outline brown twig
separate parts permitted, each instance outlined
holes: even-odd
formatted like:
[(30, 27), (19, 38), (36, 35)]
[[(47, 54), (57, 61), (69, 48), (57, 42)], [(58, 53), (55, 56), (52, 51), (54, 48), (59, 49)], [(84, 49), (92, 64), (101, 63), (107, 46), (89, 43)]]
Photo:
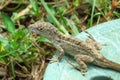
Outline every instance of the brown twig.
[(15, 20), (22, 16), (23, 16), (29, 12), (31, 7), (33, 6), (31, 5), (32, 4), (28, 5), (25, 9), (20, 12), (19, 12), (17, 17), (14, 17)]
[(6, 1), (3, 5), (0, 6), (0, 10), (1, 10), (8, 5), (9, 5), (12, 0), (10, 0)]

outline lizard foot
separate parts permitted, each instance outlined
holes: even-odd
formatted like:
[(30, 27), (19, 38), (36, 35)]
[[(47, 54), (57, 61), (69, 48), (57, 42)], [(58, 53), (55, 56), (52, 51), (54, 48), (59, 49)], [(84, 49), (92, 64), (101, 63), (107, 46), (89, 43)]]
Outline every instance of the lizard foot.
[(56, 62), (60, 62), (61, 58), (62, 60), (61, 56), (56, 57), (58, 58), (54, 57), (51, 59), (47, 59), (50, 60), (50, 63)]
[(55, 57), (51, 59), (48, 60), (52, 61), (50, 63), (56, 62), (60, 62), (60, 61), (62, 58), (64, 54), (65, 53), (60, 53), (60, 54), (57, 58)]
[(59, 62), (59, 59), (57, 58), (48, 59), (50, 60), (50, 63), (57, 62)]

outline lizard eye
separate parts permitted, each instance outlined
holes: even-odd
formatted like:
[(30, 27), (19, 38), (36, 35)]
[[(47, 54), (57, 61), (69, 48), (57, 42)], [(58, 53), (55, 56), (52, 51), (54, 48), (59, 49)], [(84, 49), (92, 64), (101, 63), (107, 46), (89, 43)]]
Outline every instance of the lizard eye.
[(39, 30), (44, 30), (41, 28), (39, 28)]
[(42, 31), (42, 30), (45, 28), (41, 27), (38, 29)]

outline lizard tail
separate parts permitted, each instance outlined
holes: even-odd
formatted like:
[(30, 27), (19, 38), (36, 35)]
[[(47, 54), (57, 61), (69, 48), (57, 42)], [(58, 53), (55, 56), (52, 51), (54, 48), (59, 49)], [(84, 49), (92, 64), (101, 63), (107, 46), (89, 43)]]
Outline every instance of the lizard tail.
[(117, 71), (119, 71), (120, 73), (120, 64), (113, 62), (105, 58), (101, 59), (96, 59), (93, 63), (101, 67), (111, 69)]

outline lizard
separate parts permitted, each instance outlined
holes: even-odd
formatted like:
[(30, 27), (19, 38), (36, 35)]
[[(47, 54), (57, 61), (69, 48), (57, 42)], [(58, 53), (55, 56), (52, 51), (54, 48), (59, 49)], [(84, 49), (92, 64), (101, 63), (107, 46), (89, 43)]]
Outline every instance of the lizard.
[(87, 72), (87, 64), (85, 63), (90, 63), (97, 66), (104, 68), (106, 68), (111, 69), (116, 71), (120, 71), (120, 64), (112, 61), (108, 59), (101, 54), (99, 50), (100, 50), (98, 44), (98, 42), (93, 40), (89, 39), (85, 41), (83, 41), (77, 38), (75, 38), (69, 35), (66, 35), (61, 32), (52, 24), (48, 22), (38, 21), (37, 21), (34, 23), (29, 25), (28, 27), (32, 33), (43, 35), (45, 37), (49, 40), (51, 41), (51, 42), (54, 46), (60, 53), (60, 56), (59, 54), (58, 59), (61, 59), (65, 52), (72, 56), (73, 56), (76, 61), (80, 66), (78, 67), (80, 67), (80, 71), (83, 73)]

